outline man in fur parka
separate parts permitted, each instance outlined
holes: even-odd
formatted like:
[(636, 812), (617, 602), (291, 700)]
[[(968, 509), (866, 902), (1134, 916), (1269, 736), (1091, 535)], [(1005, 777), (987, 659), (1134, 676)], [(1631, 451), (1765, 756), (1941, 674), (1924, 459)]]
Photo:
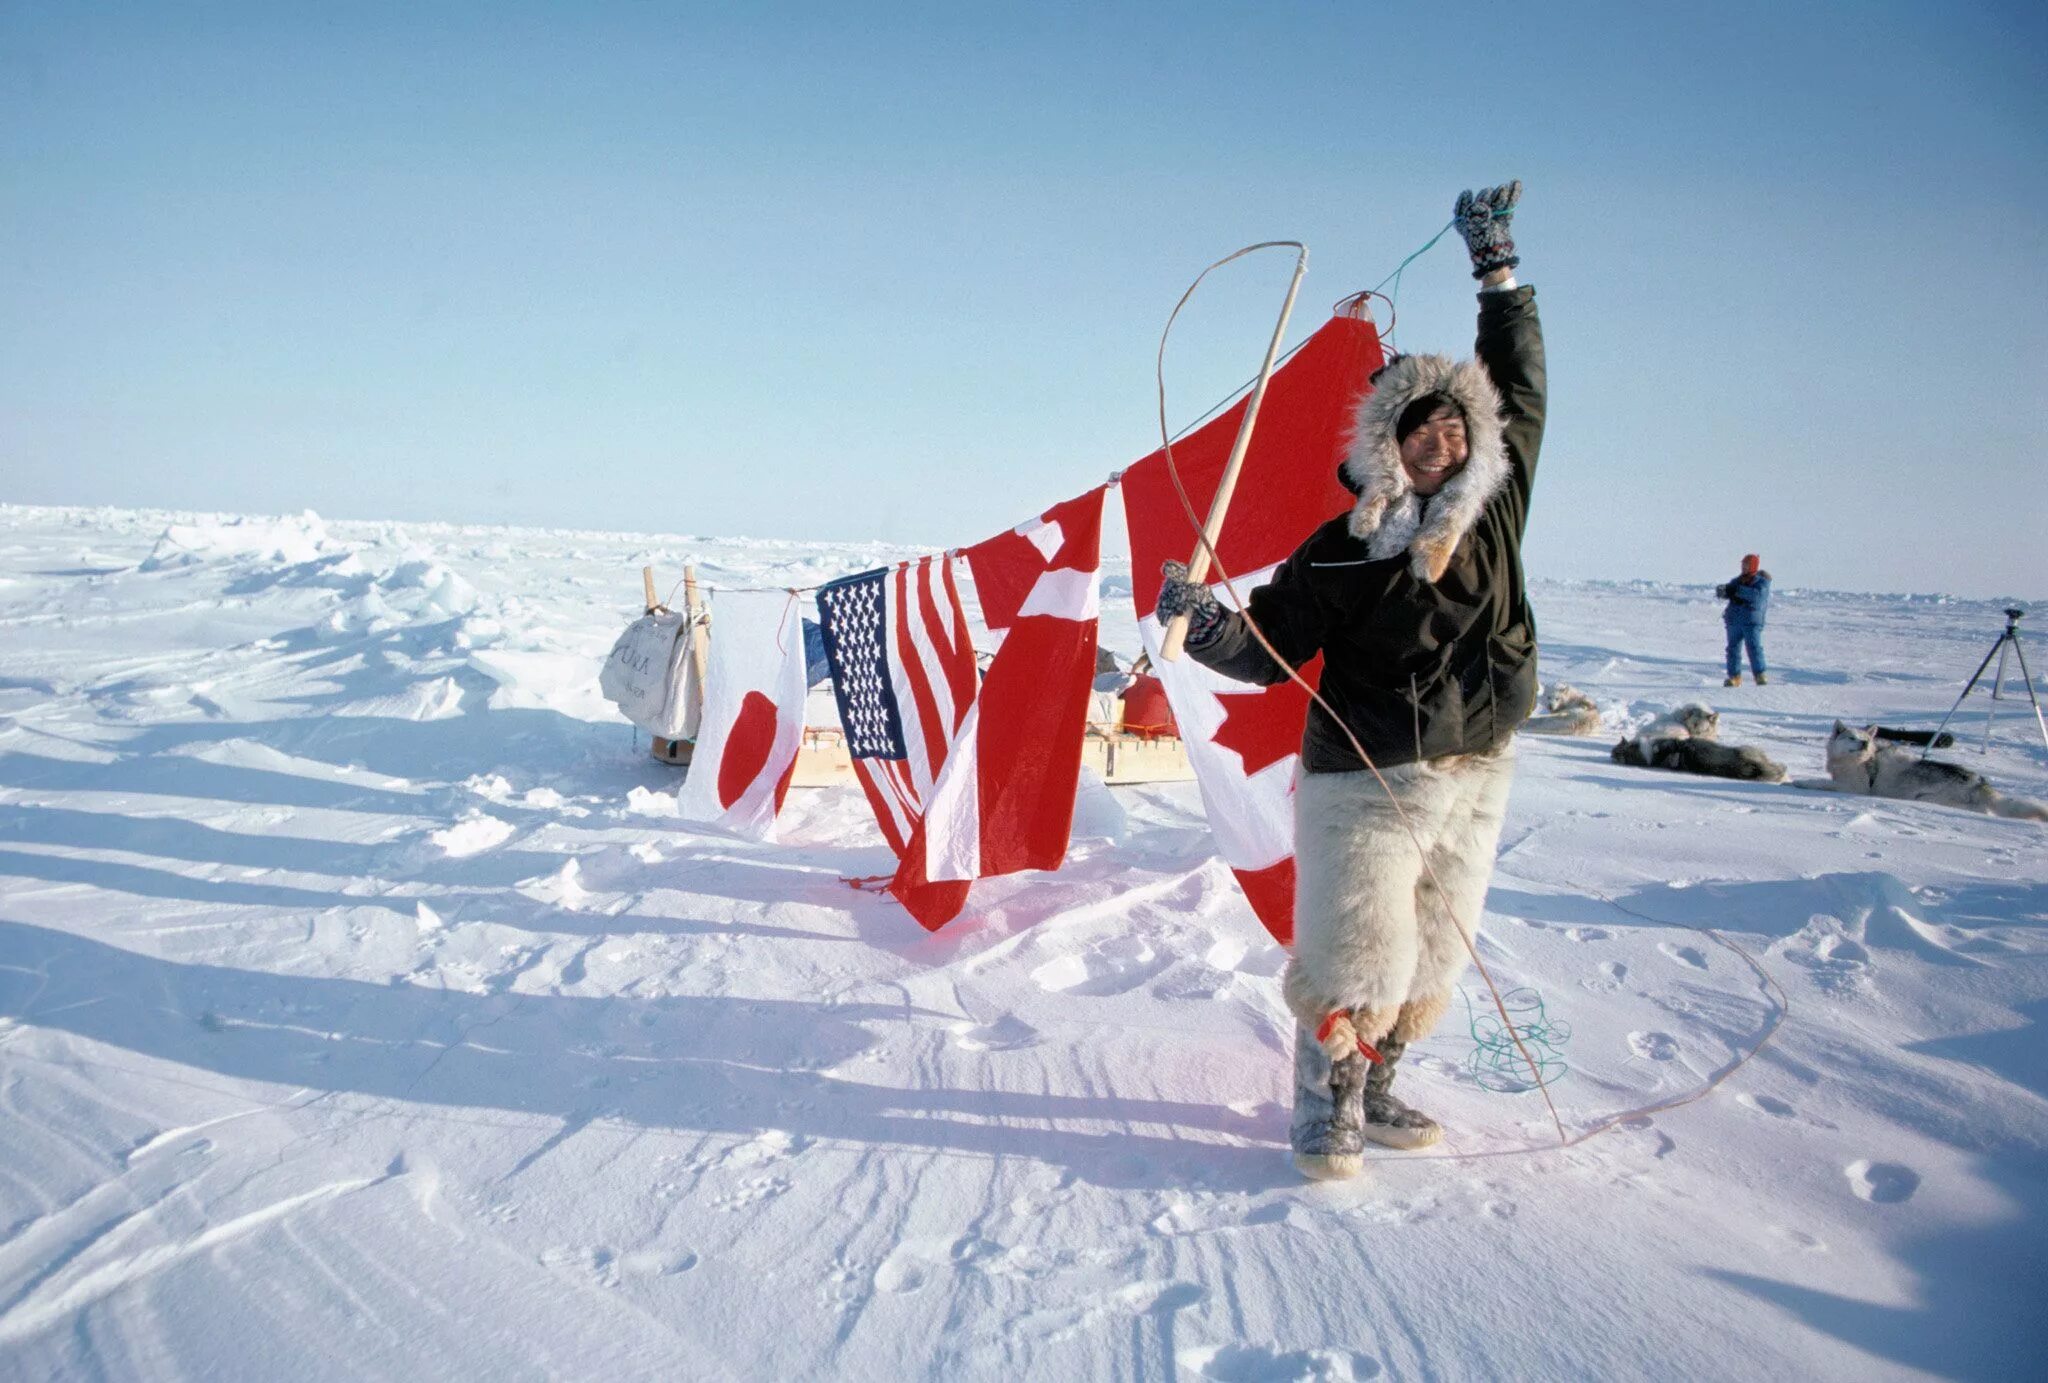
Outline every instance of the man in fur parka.
[[(1511, 223), (1520, 183), (1460, 196), (1455, 213), (1480, 283), (1476, 360), (1396, 355), (1361, 401), (1341, 478), (1357, 499), (1351, 511), (1321, 526), (1248, 601), (1250, 618), (1287, 663), (1297, 666), (1322, 652), (1321, 693), (1385, 779), (1384, 788), (1327, 711), (1310, 707), (1296, 792), (1295, 943), (1283, 990), (1298, 1025), (1292, 1146), (1298, 1167), (1311, 1178), (1349, 1177), (1361, 1171), (1365, 1141), (1406, 1149), (1431, 1145), (1442, 1135), (1438, 1124), (1391, 1092), (1402, 1053), (1437, 1024), (1467, 961), (1491, 875), (1512, 775), (1514, 730), (1534, 706), (1537, 646), (1520, 553), (1545, 417), (1545, 362), (1533, 288), (1516, 284)], [(1270, 685), (1287, 675), (1237, 614), (1170, 563), (1159, 615), (1189, 614), (1188, 650), (1200, 663), (1239, 680)]]

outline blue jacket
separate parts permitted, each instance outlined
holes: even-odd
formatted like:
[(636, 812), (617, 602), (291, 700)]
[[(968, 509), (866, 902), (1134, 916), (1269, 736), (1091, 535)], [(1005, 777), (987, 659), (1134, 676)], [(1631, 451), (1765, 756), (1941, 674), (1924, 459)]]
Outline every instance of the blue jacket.
[(1724, 623), (1731, 629), (1762, 628), (1765, 624), (1772, 577), (1766, 572), (1760, 572), (1753, 576), (1741, 576), (1721, 587), (1719, 593), (1727, 602), (1723, 612)]

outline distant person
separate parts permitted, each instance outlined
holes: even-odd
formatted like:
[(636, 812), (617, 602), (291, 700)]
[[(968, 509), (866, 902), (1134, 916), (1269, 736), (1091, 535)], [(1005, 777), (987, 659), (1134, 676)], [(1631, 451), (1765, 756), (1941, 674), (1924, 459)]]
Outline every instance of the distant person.
[(1762, 638), (1771, 587), (1771, 576), (1761, 569), (1758, 554), (1748, 554), (1742, 558), (1741, 573), (1737, 578), (1716, 588), (1716, 596), (1727, 602), (1722, 613), (1727, 636), (1725, 687), (1741, 686), (1741, 654), (1745, 648), (1757, 685), (1767, 685), (1768, 680)]

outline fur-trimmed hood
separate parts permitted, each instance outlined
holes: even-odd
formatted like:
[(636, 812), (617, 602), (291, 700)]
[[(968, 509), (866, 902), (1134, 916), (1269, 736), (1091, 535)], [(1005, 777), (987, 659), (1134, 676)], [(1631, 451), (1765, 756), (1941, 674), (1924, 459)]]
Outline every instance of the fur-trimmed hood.
[[(1420, 354), (1397, 357), (1376, 376), (1373, 390), (1360, 401), (1355, 415), (1350, 449), (1338, 472), (1344, 484), (1358, 496), (1348, 523), (1351, 535), (1368, 543), (1368, 556), (1378, 561), (1408, 551), (1415, 576), (1431, 583), (1440, 578), (1457, 546), (1510, 476), (1500, 395), (1484, 366), (1475, 360), (1457, 362), (1446, 356)], [(1465, 467), (1427, 500), (1415, 494), (1400, 460), (1395, 424), (1409, 404), (1431, 393), (1443, 393), (1464, 412), (1469, 452)]]

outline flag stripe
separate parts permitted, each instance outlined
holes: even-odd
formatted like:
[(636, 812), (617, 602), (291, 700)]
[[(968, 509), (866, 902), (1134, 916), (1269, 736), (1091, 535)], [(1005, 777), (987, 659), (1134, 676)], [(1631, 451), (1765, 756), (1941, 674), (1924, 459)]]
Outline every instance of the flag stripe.
[(891, 621), (896, 651), (912, 696), (919, 745), (913, 746), (912, 764), (924, 771), (917, 775), (920, 800), (926, 795), (944, 759), (945, 745), (943, 737), (934, 737), (931, 732), (943, 726), (950, 729), (939, 713), (927, 667), (912, 636), (913, 616), (917, 599), (922, 593), (922, 581), (913, 590), (907, 566), (896, 572), (895, 592), (900, 605)]
[(937, 605), (940, 596), (937, 573), (927, 560), (919, 565), (919, 582), (913, 607), (906, 615), (905, 626), (919, 655), (935, 708), (934, 722), (949, 745), (965, 705), (955, 703), (950, 682), (950, 647)]
[[(923, 608), (925, 638), (938, 653), (939, 684), (949, 704), (949, 740), (956, 734), (966, 718), (974, 694), (971, 655), (963, 685), (960, 652), (967, 642), (958, 636), (963, 630), (947, 630), (941, 619), (943, 612), (935, 602), (926, 602)], [(946, 594), (956, 611), (960, 608), (950, 560), (940, 564)], [(958, 617), (964, 622), (964, 611)]]
[(949, 557), (927, 557), (899, 567), (847, 578), (821, 591), (819, 601), (826, 628), (828, 654), (834, 658), (835, 685), (857, 774), (886, 841), (899, 858), (910, 848), (947, 755), (976, 695), (977, 670), (966, 617)]
[(854, 759), (853, 767), (874, 812), (878, 825), (893, 853), (900, 856), (907, 843), (909, 831), (897, 803), (897, 787), (887, 771), (887, 761)]

